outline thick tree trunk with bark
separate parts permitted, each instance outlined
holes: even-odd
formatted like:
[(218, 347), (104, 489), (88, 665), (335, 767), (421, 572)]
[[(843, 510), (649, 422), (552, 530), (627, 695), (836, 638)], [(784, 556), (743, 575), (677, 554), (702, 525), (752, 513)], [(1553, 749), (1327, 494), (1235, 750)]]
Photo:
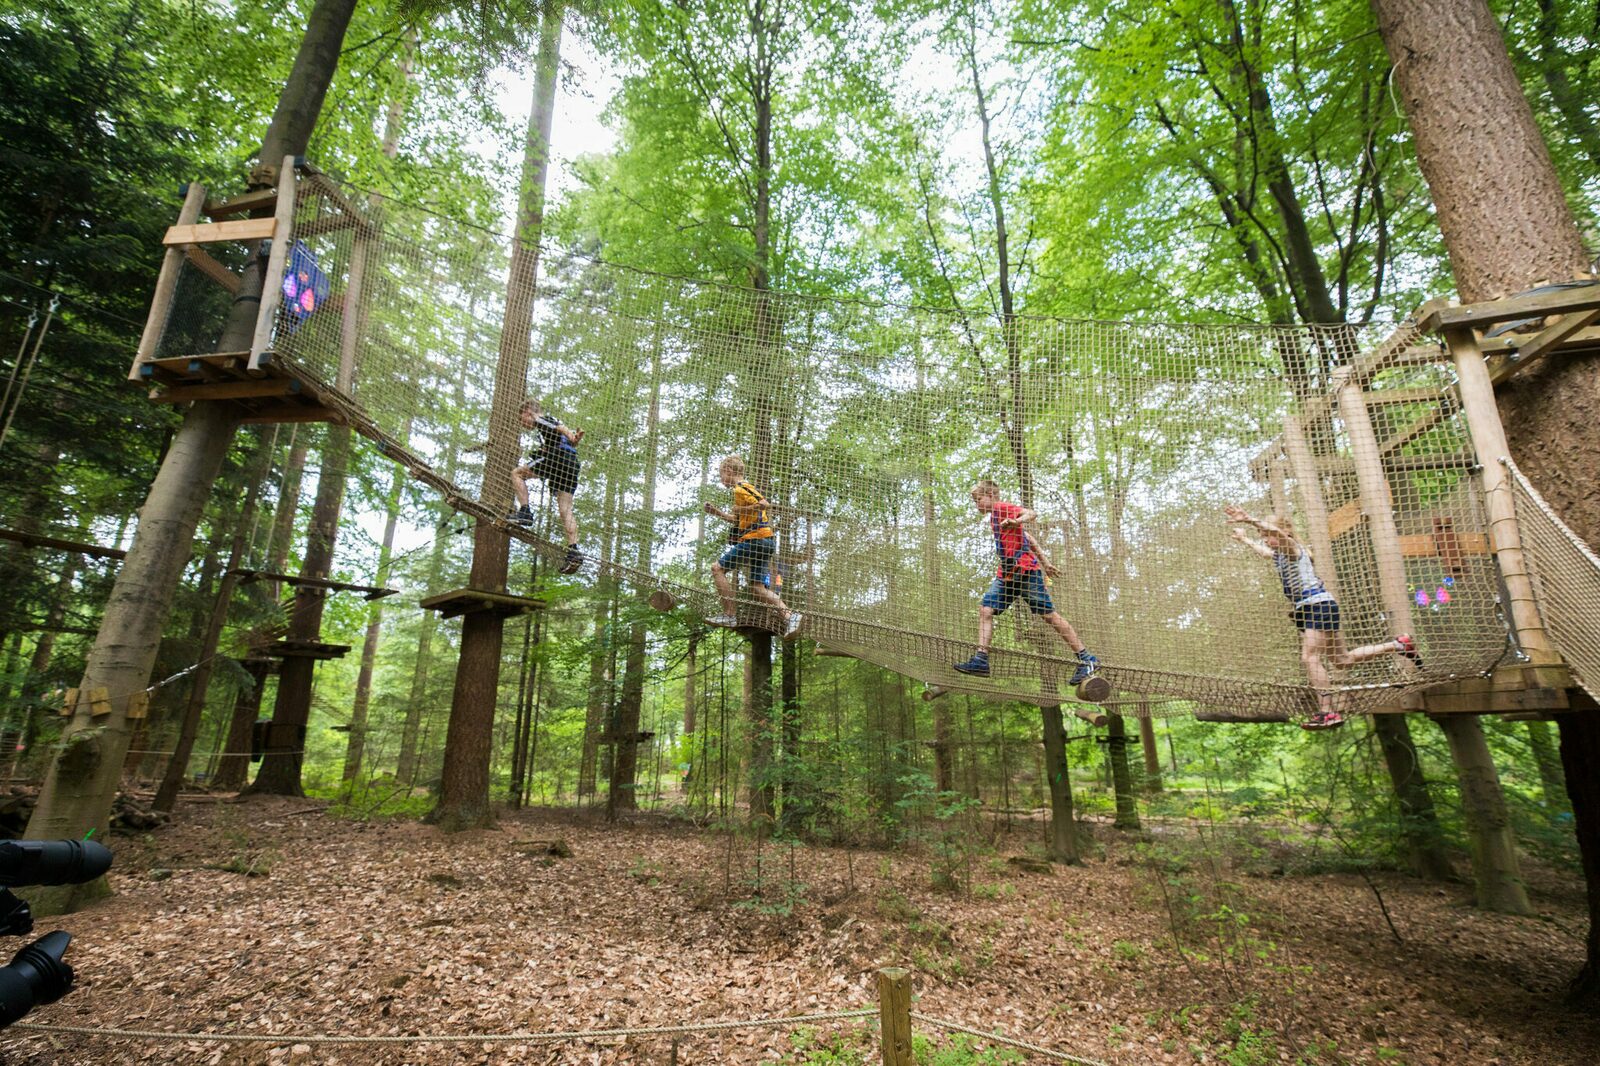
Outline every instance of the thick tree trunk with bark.
[[(142, 510), (139, 529), (120, 570), (79, 690), (104, 689), (114, 697), (112, 714), (94, 720), (87, 705), (75, 712), (64, 733), (62, 747), (49, 772), (26, 834), (31, 839), (58, 837), (81, 838), (89, 829), (105, 830), (119, 772), (128, 747), (127, 698), (146, 687), (177, 582), (189, 556), (195, 528), (239, 421), (239, 412), (227, 404), (203, 402), (191, 407), (171, 443)], [(337, 62), (355, 0), (318, 0), (310, 15), (295, 64), (262, 147), (261, 159), (271, 165), (290, 153), (303, 153)], [(35, 914), (57, 913), (107, 892), (102, 878), (91, 885), (43, 889), (34, 894)], [(248, 349), (259, 304), (244, 298), (235, 304), (217, 350)], [(241, 281), (241, 297), (260, 294), (260, 269), (251, 269)]]
[[(1162, 774), (1160, 759), (1153, 722), (1147, 713), (1141, 713), (1138, 722), (1143, 759), (1144, 771), (1143, 787), (1146, 792), (1157, 793), (1163, 791)], [(1147, 712), (1148, 704), (1141, 708)]]
[[(560, 4), (544, 8), (535, 76), (535, 97), (526, 138), (517, 232), (512, 252), (505, 309), (495, 373), (481, 498), (489, 502), (502, 499), (507, 491), (521, 435), (517, 411), (527, 391), (527, 363), (544, 209), (545, 187), (558, 72), (562, 17)], [(490, 611), (479, 611), (466, 614), (449, 720), (439, 798), (427, 821), (451, 832), (492, 824), (488, 785), (503, 640), (503, 617)], [(469, 586), (487, 591), (505, 591), (510, 547), (505, 533), (488, 522), (477, 522)]]
[(1475, 716), (1451, 715), (1437, 719), (1449, 742), (1458, 773), (1463, 814), (1468, 824), (1477, 905), (1485, 909), (1526, 915), (1534, 913), (1523, 882), (1508, 813), (1498, 775), (1479, 721)]
[[(1428, 183), (1462, 299), (1470, 301), (1495, 298), (1549, 281), (1569, 280), (1589, 269), (1589, 257), (1542, 136), (1517, 79), (1499, 27), (1484, 0), (1372, 0), (1380, 31), (1395, 67), (1394, 81), (1413, 129), (1419, 164)], [(1600, 498), (1589, 490), (1600, 461), (1600, 425), (1592, 417), (1592, 400), (1600, 380), (1600, 359), (1587, 356), (1549, 359), (1513, 379), (1500, 391), (1499, 402), (1512, 456), (1570, 526), (1593, 545), (1600, 541)], [(1600, 717), (1576, 712), (1557, 718), (1575, 828), (1587, 875), (1590, 918), (1587, 961), (1569, 992), (1574, 1001), (1600, 1008), (1600, 778), (1578, 756), (1600, 752)]]

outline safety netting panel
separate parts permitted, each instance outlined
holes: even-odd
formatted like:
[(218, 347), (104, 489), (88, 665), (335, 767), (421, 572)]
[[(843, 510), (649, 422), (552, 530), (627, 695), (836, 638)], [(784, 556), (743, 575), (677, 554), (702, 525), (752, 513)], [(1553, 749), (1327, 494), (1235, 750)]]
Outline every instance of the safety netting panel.
[[(762, 291), (642, 272), (569, 251), (543, 250), (534, 284), (512, 266), (512, 240), (316, 176), (299, 184), (291, 273), (301, 306), (285, 290), (274, 348), (337, 390), (377, 437), (445, 491), (506, 514), (510, 482), (482, 484), (490, 403), (503, 355), (527, 356), (526, 390), (547, 414), (583, 431), (575, 508), (587, 560), (645, 590), (671, 590), (687, 611), (718, 612), (710, 575), (729, 527), (704, 508), (731, 505), (720, 460), (736, 454), (769, 504), (777, 545), (766, 583), (806, 616), (805, 637), (945, 688), (1050, 703), (1071, 697), (1072, 656), (1058, 631), (1019, 600), (997, 617), (989, 678), (955, 673), (978, 637), (979, 605), (998, 573), (994, 530), (968, 494), (982, 478), (1039, 517), (1028, 529), (1051, 571), (1045, 593), (1098, 657), (1123, 700), (1296, 715), (1316, 706), (1275, 564), (1230, 539), (1225, 504), (1284, 519), (1309, 548), (1328, 540), (1312, 563), (1343, 609), (1346, 648), (1388, 641), (1403, 627), (1418, 630), (1423, 670), (1389, 654), (1337, 667), (1328, 685), (1351, 711), (1395, 700), (1403, 689), (1485, 669), (1501, 654), (1505, 640), (1460, 418), (1442, 372), (1420, 339), (1355, 328), (1098, 322), (990, 315)], [(1363, 514), (1353, 445), (1333, 394), (1340, 369), (1367, 359), (1360, 382), (1399, 532), (1389, 537)], [(1380, 557), (1402, 568), (1410, 605), (1403, 613), (1379, 581)], [(504, 470), (540, 446), (528, 431), (489, 459)], [(775, 627), (777, 614), (756, 604), (745, 584), (740, 620)], [(1284, 447), (1290, 417), (1299, 423), (1304, 449)], [(534, 481), (541, 530), (553, 528)], [(1400, 355), (1371, 360), (1381, 342)]]
[(1504, 459), (1509, 473), (1523, 547), (1534, 579), (1536, 597), (1544, 624), (1577, 683), (1592, 697), (1600, 700), (1600, 628), (1594, 621), (1600, 614), (1600, 557), (1562, 521), (1514, 463)]

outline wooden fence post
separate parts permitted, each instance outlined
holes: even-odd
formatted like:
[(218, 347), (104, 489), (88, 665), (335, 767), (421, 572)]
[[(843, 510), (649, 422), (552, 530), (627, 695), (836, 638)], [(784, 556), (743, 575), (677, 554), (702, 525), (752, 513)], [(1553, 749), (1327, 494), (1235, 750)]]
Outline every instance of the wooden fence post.
[(911, 1001), (911, 975), (908, 969), (897, 967), (879, 969), (878, 980), (883, 1066), (914, 1066), (910, 1009)]

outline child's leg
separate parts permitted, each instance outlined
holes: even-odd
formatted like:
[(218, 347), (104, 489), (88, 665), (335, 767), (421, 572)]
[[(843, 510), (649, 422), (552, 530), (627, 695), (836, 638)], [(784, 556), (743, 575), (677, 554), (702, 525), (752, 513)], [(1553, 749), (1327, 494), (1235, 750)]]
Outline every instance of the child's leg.
[(1342, 639), (1335, 634), (1342, 659), (1335, 659), (1336, 665), (1348, 665), (1372, 660), (1383, 656), (1397, 654), (1403, 649), (1401, 643), (1395, 640), (1369, 645), (1346, 651), (1343, 647)]
[(979, 617), (980, 621), (977, 648), (981, 653), (988, 653), (994, 629), (995, 609), (986, 605), (980, 607)]
[(720, 560), (712, 564), (712, 572), (713, 580), (719, 595), (725, 614), (732, 616), (736, 615), (736, 603), (732, 583), (724, 567), (723, 562)]
[(578, 528), (573, 509), (573, 492), (558, 491), (554, 493), (561, 521), (565, 531), (568, 545), (576, 545), (578, 541)]
[(1331, 692), (1331, 680), (1323, 657), (1329, 646), (1329, 632), (1307, 629), (1301, 632), (1301, 660), (1311, 686), (1316, 689), (1319, 706), (1323, 712), (1330, 712), (1334, 710)]
[(528, 507), (530, 503), (529, 493), (527, 488), (526, 479), (532, 476), (532, 472), (527, 466), (519, 466), (513, 472), (511, 478), (512, 487), (516, 500), (521, 507)]
[(1053, 611), (1042, 616), (1043, 620), (1058, 632), (1061, 637), (1074, 652), (1081, 652), (1087, 649), (1079, 637), (1074, 628), (1066, 619), (1057, 612)]

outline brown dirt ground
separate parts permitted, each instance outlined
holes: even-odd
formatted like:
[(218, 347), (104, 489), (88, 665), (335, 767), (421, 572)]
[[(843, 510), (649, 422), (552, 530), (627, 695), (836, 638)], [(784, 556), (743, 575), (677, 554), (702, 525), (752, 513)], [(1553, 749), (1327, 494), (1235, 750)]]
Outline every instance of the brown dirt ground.
[[(332, 818), (309, 801), (259, 799), (248, 802), (185, 802), (173, 828), (116, 843), (115, 897), (84, 912), (38, 924), (71, 931), (78, 986), (65, 1000), (31, 1014), (28, 1022), (148, 1029), (363, 1035), (587, 1029), (771, 1016), (873, 1005), (876, 968), (899, 963), (915, 970), (917, 1010), (1115, 1064), (1316, 1062), (1573, 1066), (1600, 1063), (1600, 1021), (1563, 1012), (1558, 993), (1581, 960), (1582, 886), (1569, 875), (1533, 870), (1536, 919), (1483, 914), (1468, 907), (1464, 886), (1439, 887), (1391, 874), (1373, 875), (1403, 942), (1394, 941), (1369, 885), (1359, 875), (1251, 876), (1199, 857), (1164, 879), (1131, 838), (1097, 826), (1094, 858), (1082, 867), (1026, 874), (988, 855), (970, 867), (975, 890), (966, 896), (932, 891), (928, 856), (835, 848), (762, 848), (763, 906), (750, 901), (758, 861), (753, 840), (647, 817), (613, 829), (583, 813), (541, 811), (504, 815), (498, 829), (449, 837), (407, 821), (360, 823)], [(660, 1036), (549, 1044), (237, 1046), (11, 1031), (0, 1053), (4, 1063), (748, 1063), (776, 1060), (793, 1047), (785, 1028), (686, 1037), (676, 1051)], [(515, 842), (564, 838), (574, 857), (549, 859)], [(1000, 855), (1024, 853), (1033, 833), (1001, 839)]]

